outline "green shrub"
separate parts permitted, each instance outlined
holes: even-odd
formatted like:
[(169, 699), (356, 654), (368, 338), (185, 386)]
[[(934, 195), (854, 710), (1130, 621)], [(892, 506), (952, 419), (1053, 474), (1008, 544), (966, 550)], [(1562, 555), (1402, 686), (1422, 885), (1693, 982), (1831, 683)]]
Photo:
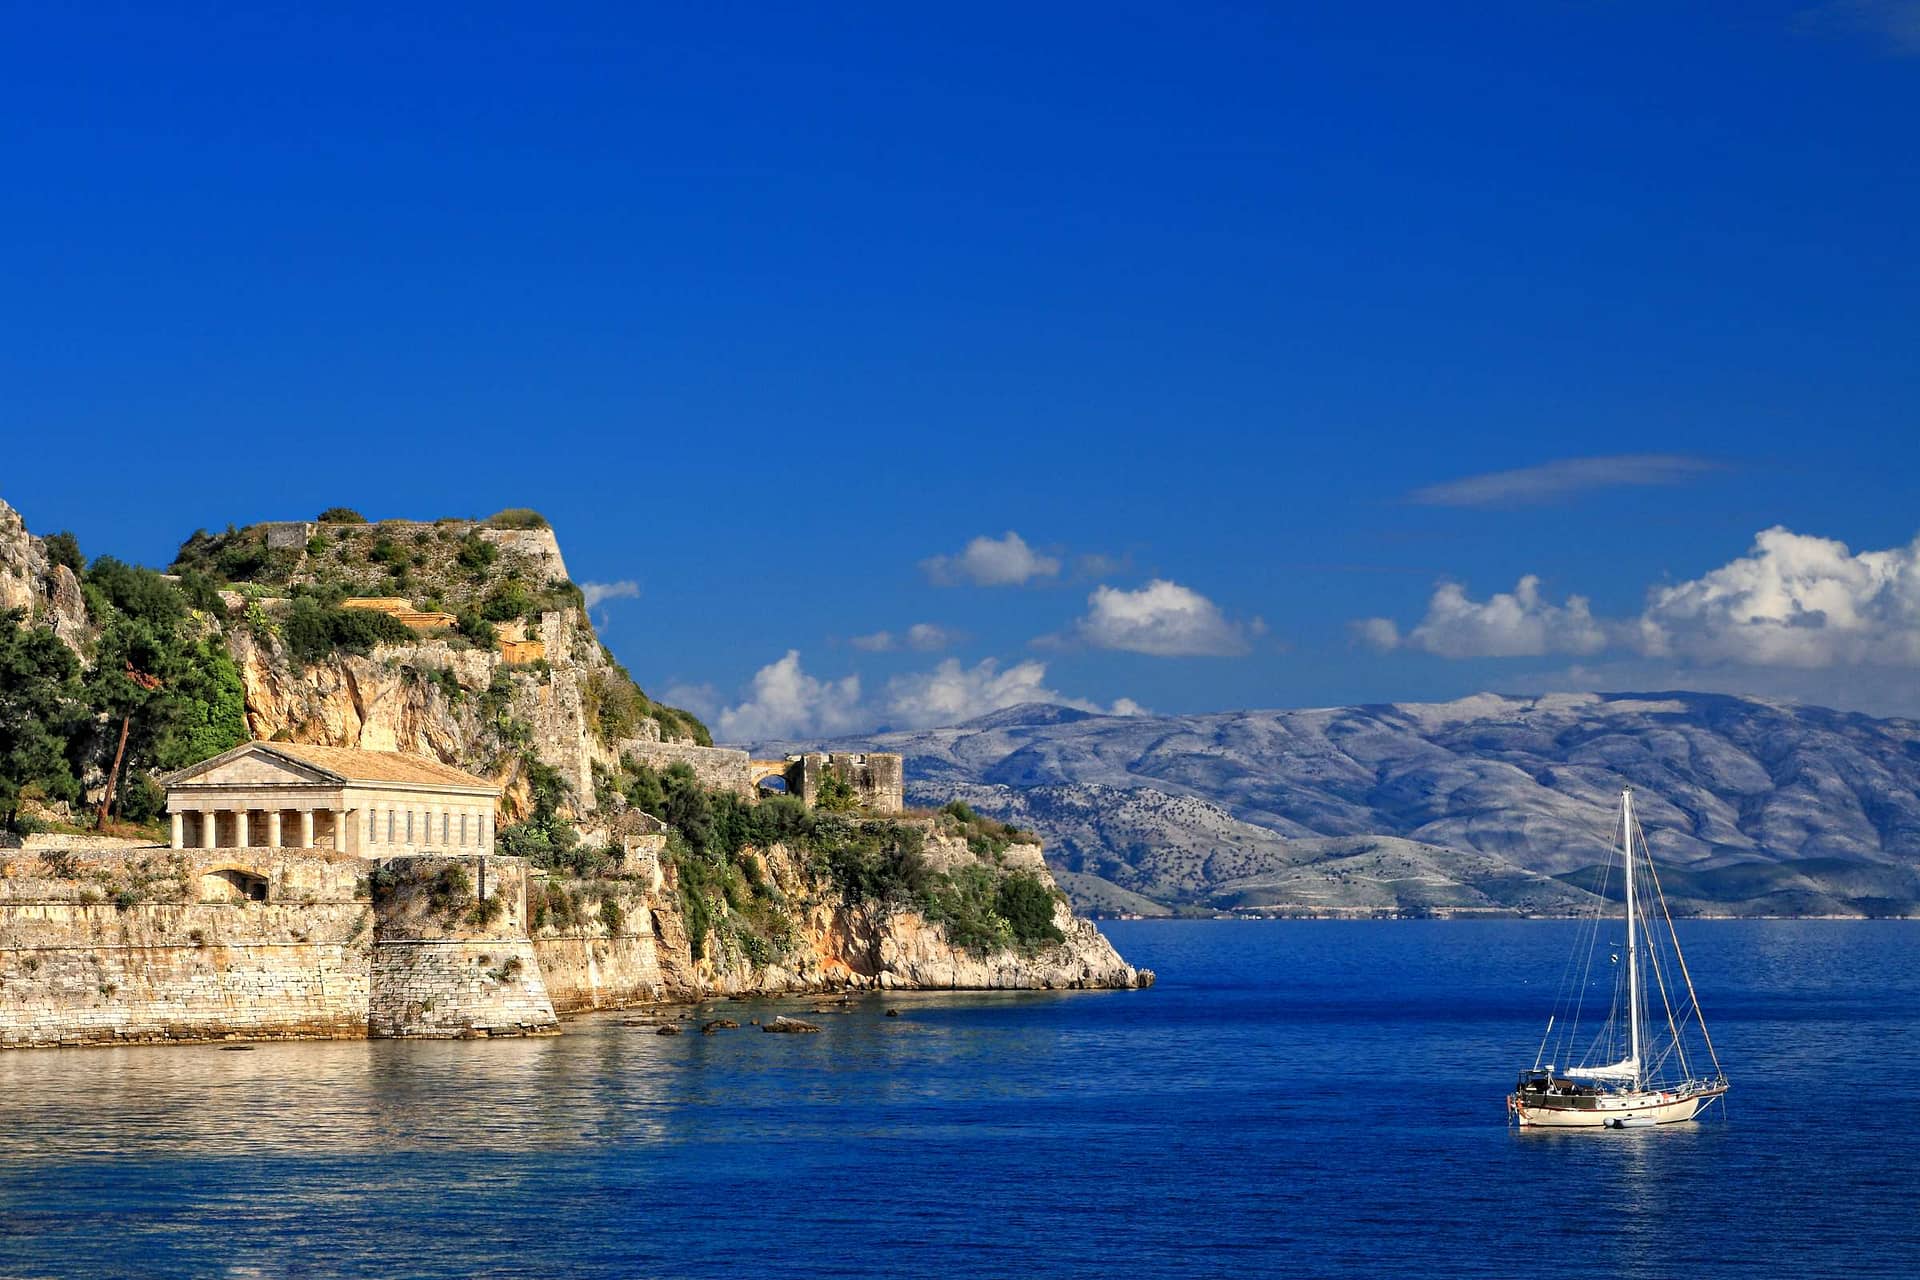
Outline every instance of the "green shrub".
[(484, 573), (497, 559), (498, 551), (494, 544), (482, 537), (475, 531), (468, 534), (461, 542), (455, 561), (463, 568), (477, 575)]
[(548, 520), (536, 511), (525, 508), (508, 508), (496, 513), (484, 522), (489, 527), (500, 529), (526, 530), (548, 528)]
[(473, 894), (472, 879), (464, 865), (456, 863), (443, 866), (428, 883), (428, 903), (434, 913), (443, 916), (458, 914), (468, 910)]
[(1001, 879), (995, 895), (996, 913), (1007, 921), (1016, 942), (1025, 947), (1064, 941), (1064, 936), (1053, 922), (1055, 901), (1052, 891), (1034, 874), (1022, 871), (1010, 874)]
[(292, 603), (281, 626), (281, 635), (291, 655), (305, 666), (321, 661), (337, 653), (368, 654), (376, 645), (408, 643), (416, 639), (410, 629), (391, 616), (371, 610), (348, 610), (329, 606), (311, 598), (300, 598)]
[(851, 812), (859, 810), (862, 806), (858, 793), (848, 780), (829, 768), (821, 778), (816, 791), (815, 803), (818, 808), (831, 812)]
[(457, 613), (456, 629), (457, 633), (479, 647), (490, 649), (496, 647), (496, 632), (494, 627), (476, 612), (468, 608)]
[(480, 613), (485, 620), (496, 622), (509, 621), (537, 612), (537, 607), (532, 597), (520, 582), (509, 580), (498, 585), (488, 594), (481, 604)]
[(997, 882), (991, 870), (975, 865), (960, 868), (939, 877), (923, 893), (920, 904), (927, 918), (943, 925), (949, 942), (958, 948), (980, 952), (1002, 949), (1012, 944), (1013, 933), (1008, 921), (997, 912)]
[(322, 511), (317, 518), (319, 523), (356, 524), (364, 524), (368, 523), (365, 517), (355, 510), (344, 506), (335, 506)]
[(962, 801), (954, 800), (937, 811), (936, 822), (943, 833), (960, 836), (976, 856), (998, 859), (1014, 843), (1032, 837), (1018, 828), (978, 813)]

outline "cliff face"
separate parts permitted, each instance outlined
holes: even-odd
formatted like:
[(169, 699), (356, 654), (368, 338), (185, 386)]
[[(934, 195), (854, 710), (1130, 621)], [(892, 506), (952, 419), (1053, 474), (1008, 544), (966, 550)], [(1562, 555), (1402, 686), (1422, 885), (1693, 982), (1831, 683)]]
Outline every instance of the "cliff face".
[(30, 535), (20, 514), (0, 499), (0, 612), (16, 609), (25, 611), (29, 623), (47, 627), (78, 653), (88, 632), (87, 610), (77, 578), (68, 566), (52, 562), (43, 539)]
[[(1063, 898), (1055, 897), (1052, 920), (1063, 940), (1031, 949), (1004, 947), (982, 950), (954, 945), (945, 928), (912, 905), (871, 899), (850, 900), (831, 890), (800, 851), (779, 844), (753, 853), (784, 910), (773, 955), (743, 945), (731, 926), (737, 914), (726, 903), (697, 944), (674, 871), (645, 867), (626, 880), (553, 880), (538, 893), (563, 895), (573, 903), (558, 922), (535, 915), (534, 941), (555, 1007), (562, 1013), (617, 1006), (649, 999), (694, 999), (713, 995), (848, 990), (925, 989), (1037, 990), (1122, 989), (1152, 985), (1153, 974), (1128, 965), (1092, 923), (1074, 916)], [(931, 861), (946, 870), (984, 864), (962, 842), (936, 837), (928, 843)], [(1012, 848), (995, 868), (1019, 870), (1056, 889), (1035, 844)]]
[[(522, 746), (562, 776), (572, 790), (575, 812), (584, 815), (594, 810), (593, 766), (617, 767), (625, 739), (608, 742), (589, 714), (596, 688), (626, 678), (607, 658), (583, 617), (571, 609), (543, 613), (536, 631), (546, 647), (545, 669), (509, 664), (500, 653), (428, 638), (414, 644), (384, 646), (369, 656), (338, 654), (311, 664), (297, 663), (280, 642), (243, 626), (228, 627), (227, 642), (244, 684), (248, 726), (256, 738), (425, 754), (495, 779), (507, 790), (506, 819), (522, 816), (526, 798)], [(637, 736), (647, 741), (658, 737), (652, 721), (644, 721)]]

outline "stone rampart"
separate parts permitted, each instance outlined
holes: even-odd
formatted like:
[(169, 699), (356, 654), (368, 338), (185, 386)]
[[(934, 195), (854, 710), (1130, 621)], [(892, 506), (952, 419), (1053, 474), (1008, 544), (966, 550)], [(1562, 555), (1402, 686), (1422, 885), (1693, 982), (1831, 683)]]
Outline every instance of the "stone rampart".
[(378, 1037), (446, 1037), (555, 1034), (559, 1026), (527, 928), (527, 864), (517, 857), (424, 855), (395, 858), (380, 863), (371, 878), (375, 926), (371, 962), (369, 1034)]
[(0, 863), (0, 1046), (364, 1036), (367, 1022), (371, 917), (358, 859), (279, 851), (222, 850), (212, 857), (161, 850), (48, 848), (8, 851)]
[(629, 739), (620, 742), (621, 753), (657, 770), (664, 770), (679, 762), (688, 765), (702, 785), (748, 797), (754, 794), (749, 753), (743, 750), (703, 747), (687, 744), (648, 741), (643, 739)]

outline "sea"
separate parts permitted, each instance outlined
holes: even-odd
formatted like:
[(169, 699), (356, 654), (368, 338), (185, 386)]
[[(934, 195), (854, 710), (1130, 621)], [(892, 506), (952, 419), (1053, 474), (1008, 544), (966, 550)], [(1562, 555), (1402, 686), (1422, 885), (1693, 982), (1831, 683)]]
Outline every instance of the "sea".
[[(1680, 921), (1679, 930), (1733, 1091), (1705, 1120), (1644, 1131), (1555, 1133), (1510, 1129), (1503, 1097), (1534, 1056), (1577, 925), (1558, 921), (1138, 921), (1103, 925), (1127, 958), (1160, 974), (1145, 992), (883, 995), (815, 1015), (810, 1001), (721, 1001), (694, 1013), (738, 1019), (741, 1029), (663, 1037), (631, 1011), (574, 1020), (561, 1038), (483, 1042), (345, 1042), (36, 1051), (0, 1054), (0, 1276), (137, 1277), (1026, 1277), (1247, 1276), (1594, 1277), (1920, 1277), (1920, 921)], [(821, 1024), (819, 1035), (763, 1035), (751, 1022), (786, 1011)]]

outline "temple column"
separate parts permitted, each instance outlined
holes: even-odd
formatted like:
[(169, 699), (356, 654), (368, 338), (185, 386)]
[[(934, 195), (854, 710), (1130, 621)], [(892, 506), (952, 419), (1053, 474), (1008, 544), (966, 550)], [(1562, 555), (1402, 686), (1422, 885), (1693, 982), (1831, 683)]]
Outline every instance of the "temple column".
[(235, 812), (236, 828), (236, 842), (235, 847), (244, 849), (250, 847), (249, 821), (250, 815), (247, 809), (243, 808)]
[(332, 810), (333, 832), (333, 847), (336, 852), (346, 852), (346, 833), (347, 811), (343, 808)]
[(200, 833), (200, 848), (205, 849), (212, 849), (216, 848), (217, 825), (217, 810), (201, 810), (200, 815), (201, 828)]
[(184, 814), (178, 811), (173, 811), (170, 815), (170, 847), (175, 850), (181, 850), (185, 848), (184, 839)]
[(275, 808), (268, 813), (268, 846), (276, 848), (282, 847), (283, 837), (283, 819), (281, 809)]
[(299, 847), (303, 849), (312, 849), (314, 844), (314, 817), (312, 809), (302, 809), (300, 813), (299, 832)]

